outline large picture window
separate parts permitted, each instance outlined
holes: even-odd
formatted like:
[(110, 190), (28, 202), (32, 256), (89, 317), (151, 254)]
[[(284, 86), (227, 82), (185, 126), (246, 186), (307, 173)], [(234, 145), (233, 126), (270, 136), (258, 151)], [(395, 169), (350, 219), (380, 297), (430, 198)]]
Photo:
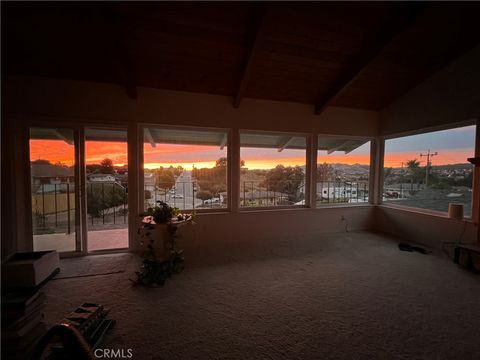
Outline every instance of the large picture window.
[(472, 200), (473, 166), (466, 159), (474, 156), (475, 148), (475, 126), (462, 127), (385, 140), (384, 173), (384, 183), (383, 202), (443, 212), (447, 212), (449, 203), (458, 203), (464, 205), (464, 213), (467, 217), (471, 216)]
[(367, 203), (369, 199), (370, 145), (370, 141), (363, 139), (347, 138), (324, 136), (319, 136), (318, 141), (317, 166), (316, 200), (317, 206), (336, 204), (350, 204)]
[(276, 133), (241, 132), (240, 137), (241, 146), (240, 153), (241, 160), (240, 179), (240, 207), (265, 207), (305, 205), (305, 197), (306, 141), (306, 136)]
[(165, 202), (172, 206), (183, 210), (221, 208), (227, 208), (227, 147), (228, 133), (223, 131), (187, 130), (153, 127), (144, 129), (144, 208), (152, 207), (160, 201)]

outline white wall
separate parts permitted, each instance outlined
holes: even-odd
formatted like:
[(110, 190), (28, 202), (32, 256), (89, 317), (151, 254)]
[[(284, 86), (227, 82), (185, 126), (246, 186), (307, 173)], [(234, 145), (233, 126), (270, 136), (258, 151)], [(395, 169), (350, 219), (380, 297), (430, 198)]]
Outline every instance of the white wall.
[(196, 264), (215, 263), (232, 259), (247, 258), (275, 253), (276, 247), (281, 246), (296, 247), (298, 240), (298, 247), (301, 248), (301, 242), (306, 239), (315, 239), (322, 240), (322, 234), (346, 232), (346, 223), (341, 220), (342, 215), (348, 221), (347, 231), (369, 230), (373, 228), (373, 216), (374, 206), (368, 206), (327, 208), (321, 209), (295, 209), (283, 211), (258, 211), (223, 214), (200, 215), (195, 218), (196, 225), (183, 227), (180, 232), (184, 234), (183, 238), (180, 238), (179, 247), (185, 249), (185, 254), (188, 259)]
[(399, 237), (408, 242), (412, 242), (422, 244), (434, 249), (442, 249), (444, 244), (454, 242), (471, 243), (476, 241), (476, 226), (470, 221), (463, 221), (455, 220), (444, 217), (427, 214), (423, 212), (414, 210), (406, 210), (382, 206), (375, 207), (375, 228), (380, 231), (388, 233)]
[(126, 95), (123, 86), (86, 82), (15, 76), (6, 76), (4, 80), (4, 113), (12, 115), (30, 115), (34, 118), (41, 117), (56, 118), (60, 121), (67, 119), (76, 119), (81, 122), (88, 121), (123, 123), (135, 122), (227, 128), (235, 127), (249, 129), (331, 133), (338, 134), (376, 136), (378, 129), (378, 112), (348, 109), (332, 107), (320, 115), (314, 115), (312, 105), (250, 99), (244, 99), (239, 109), (233, 108), (231, 97), (144, 88), (138, 88), (138, 99), (129, 99)]
[[(378, 116), (377, 112), (336, 108), (329, 108), (320, 116), (313, 115), (313, 106), (290, 103), (245, 99), (238, 110), (232, 107), (232, 99), (228, 97), (142, 88), (138, 89), (138, 99), (132, 100), (127, 97), (123, 87), (114, 85), (16, 76), (7, 76), (4, 85), (4, 113), (9, 121), (21, 126), (30, 120), (47, 120), (63, 124), (67, 122), (108, 124), (122, 124), (147, 123), (245, 129), (352, 135), (376, 136), (378, 128)], [(373, 228), (373, 206), (368, 205), (352, 208), (298, 209), (202, 214), (197, 217), (198, 226), (184, 230), (191, 235), (185, 247), (198, 259), (201, 253), (229, 252), (240, 249), (252, 253), (260, 246), (268, 246), (288, 236), (300, 237), (307, 235), (315, 236), (327, 232), (338, 232), (345, 231), (342, 215), (348, 219), (350, 230), (364, 230)], [(16, 175), (21, 177), (24, 172), (19, 168)], [(15, 198), (11, 197), (9, 202), (15, 202)]]

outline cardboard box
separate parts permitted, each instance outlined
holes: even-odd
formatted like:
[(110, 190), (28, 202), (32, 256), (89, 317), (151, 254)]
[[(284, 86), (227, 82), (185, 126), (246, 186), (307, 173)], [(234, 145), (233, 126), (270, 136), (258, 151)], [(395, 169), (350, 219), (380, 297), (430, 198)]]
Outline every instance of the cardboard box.
[(26, 288), (35, 287), (39, 285), (59, 270), (59, 254), (55, 251), (41, 251), (37, 252), (16, 253), (6, 262), (2, 266), (2, 286), (8, 288)]

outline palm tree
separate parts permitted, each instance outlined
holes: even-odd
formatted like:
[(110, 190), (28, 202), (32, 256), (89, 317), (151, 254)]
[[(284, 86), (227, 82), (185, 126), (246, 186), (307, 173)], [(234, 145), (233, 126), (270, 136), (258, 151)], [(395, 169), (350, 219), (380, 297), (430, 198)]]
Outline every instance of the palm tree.
[(411, 184), (411, 190), (413, 190), (413, 186), (414, 178), (417, 183), (417, 190), (418, 188), (418, 176), (420, 168), (420, 162), (416, 159), (412, 159), (414, 160), (407, 160), (406, 164), (407, 166), (408, 171), (410, 172)]

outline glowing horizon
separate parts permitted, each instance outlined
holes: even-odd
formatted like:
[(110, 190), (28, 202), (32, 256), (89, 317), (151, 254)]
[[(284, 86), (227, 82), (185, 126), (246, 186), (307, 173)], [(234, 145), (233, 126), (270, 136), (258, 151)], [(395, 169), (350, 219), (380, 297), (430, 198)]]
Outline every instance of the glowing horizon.
[[(191, 146), (181, 145), (162, 145), (161, 147), (146, 149), (144, 156), (144, 169), (153, 169), (161, 167), (180, 166), (187, 170), (194, 168), (211, 168), (219, 158), (227, 156), (226, 148), (220, 151), (218, 147)], [(279, 164), (286, 166), (305, 166), (305, 150), (292, 150), (288, 149), (280, 153), (273, 149), (242, 149), (241, 157), (245, 164), (245, 168), (252, 169), (270, 169)], [(72, 166), (74, 162), (74, 146), (66, 143), (62, 140), (44, 140), (30, 139), (30, 157), (31, 161), (43, 159), (49, 161), (53, 164)], [(99, 164), (104, 158), (110, 158), (115, 166), (121, 167), (128, 164), (127, 153), (127, 143), (105, 142), (95, 142), (91, 141), (86, 143), (86, 165)], [(347, 154), (336, 152), (327, 155), (324, 151), (318, 151), (317, 164), (326, 163), (331, 164), (338, 163), (350, 165), (357, 164), (366, 165), (370, 164), (370, 156), (368, 150), (355, 152)], [(459, 149), (435, 148), (439, 155), (432, 157), (432, 165), (445, 165), (467, 163), (467, 158), (473, 156), (475, 150), (471, 147)], [(424, 166), (425, 158), (420, 157), (420, 151), (389, 151), (387, 145), (384, 160), (384, 166), (399, 168), (409, 160), (416, 159)]]
[[(431, 166), (442, 165), (448, 165), (468, 163), (467, 158), (472, 157), (474, 152), (473, 149), (460, 149), (456, 150), (450, 150), (446, 153), (438, 150), (438, 155), (431, 157)], [(425, 166), (426, 161), (426, 157), (420, 157), (420, 154), (417, 152), (391, 152), (387, 153), (386, 151), (384, 158), (384, 167), (402, 168), (402, 162), (405, 167), (407, 161), (415, 159), (420, 162), (420, 166)]]
[(216, 161), (200, 161), (195, 163), (189, 162), (168, 162), (156, 163), (158, 162), (152, 163), (144, 163), (144, 169), (156, 169), (162, 167), (167, 168), (171, 166), (176, 167), (181, 166), (183, 169), (188, 170), (192, 170), (194, 165), (195, 169), (207, 168), (211, 168), (215, 166), (216, 162)]

